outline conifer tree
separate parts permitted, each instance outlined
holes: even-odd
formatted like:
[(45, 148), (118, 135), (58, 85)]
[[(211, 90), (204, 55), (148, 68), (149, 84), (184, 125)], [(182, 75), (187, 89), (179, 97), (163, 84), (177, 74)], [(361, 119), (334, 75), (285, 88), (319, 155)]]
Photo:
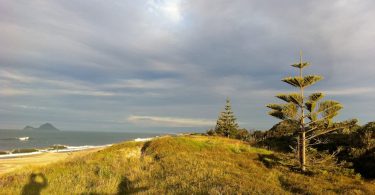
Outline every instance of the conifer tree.
[(217, 123), (215, 129), (216, 134), (228, 137), (233, 137), (235, 136), (237, 132), (239, 127), (237, 123), (236, 124), (236, 119), (232, 110), (229, 97), (228, 99), (227, 97), (225, 108), (223, 112), (221, 112), (218, 118)]
[(294, 132), (298, 135), (297, 150), (301, 171), (306, 171), (306, 151), (308, 144), (312, 141), (316, 140), (318, 136), (335, 131), (349, 128), (356, 124), (357, 120), (349, 120), (342, 122), (333, 122), (333, 118), (338, 115), (339, 111), (344, 107), (339, 102), (330, 100), (321, 101), (324, 96), (324, 94), (320, 92), (313, 93), (308, 96), (305, 96), (305, 89), (310, 86), (321, 80), (324, 77), (317, 75), (311, 75), (303, 76), (303, 70), (310, 64), (302, 61), (302, 53), (301, 51), (299, 63), (291, 65), (299, 70), (299, 76), (287, 77), (282, 80), (283, 81), (298, 89), (298, 93), (280, 94), (275, 97), (287, 102), (283, 104), (270, 104), (266, 106), (272, 110), (268, 113), (272, 116), (285, 121), (287, 120), (294, 121), (299, 125), (298, 132)]

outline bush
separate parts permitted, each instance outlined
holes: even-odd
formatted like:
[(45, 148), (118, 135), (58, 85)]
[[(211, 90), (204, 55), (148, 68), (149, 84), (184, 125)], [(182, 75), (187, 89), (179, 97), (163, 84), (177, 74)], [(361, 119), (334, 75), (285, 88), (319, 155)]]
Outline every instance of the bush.
[(367, 149), (365, 150), (370, 150), (370, 149), (375, 147), (375, 122), (371, 122), (365, 125), (365, 126), (358, 130), (358, 139), (359, 137), (361, 147)]
[(67, 149), (67, 147), (63, 145), (53, 145), (53, 146), (48, 149), (51, 150), (56, 150)]
[(239, 129), (235, 137), (237, 137), (235, 138), (243, 141), (248, 141), (250, 138), (250, 134), (248, 130), (244, 129)]
[(12, 154), (23, 153), (27, 153), (36, 152), (39, 150), (31, 148), (29, 149), (16, 149), (12, 151)]
[(353, 160), (353, 166), (356, 171), (360, 173), (363, 177), (368, 178), (375, 178), (375, 148), (372, 148), (374, 149), (368, 151), (359, 157)]
[(294, 137), (292, 136), (280, 136), (278, 137), (270, 137), (256, 143), (256, 146), (261, 147), (280, 152), (292, 152), (291, 146), (295, 147), (296, 143), (296, 141)]
[(216, 135), (216, 133), (213, 129), (209, 129), (207, 132), (207, 135), (211, 136)]
[(0, 151), (0, 155), (4, 155), (9, 153), (5, 151)]

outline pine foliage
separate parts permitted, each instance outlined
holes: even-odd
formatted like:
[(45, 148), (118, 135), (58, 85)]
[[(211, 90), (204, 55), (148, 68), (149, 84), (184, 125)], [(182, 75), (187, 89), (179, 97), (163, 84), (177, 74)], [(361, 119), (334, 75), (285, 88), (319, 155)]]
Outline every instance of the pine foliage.
[(305, 164), (305, 155), (306, 145), (308, 146), (310, 140), (312, 140), (321, 135), (331, 132), (346, 129), (356, 124), (357, 120), (352, 120), (336, 123), (333, 122), (333, 118), (337, 116), (343, 107), (339, 102), (331, 100), (322, 101), (324, 94), (320, 92), (315, 92), (305, 97), (304, 89), (314, 84), (323, 79), (323, 77), (319, 75), (313, 75), (303, 76), (303, 69), (310, 64), (302, 61), (302, 53), (300, 62), (291, 66), (297, 68), (298, 68), (300, 74), (297, 76), (287, 77), (281, 80), (289, 84), (294, 87), (298, 88), (298, 93), (280, 94), (275, 96), (287, 103), (281, 104), (270, 104), (266, 106), (272, 110), (268, 114), (284, 121), (288, 120), (293, 121), (300, 127), (295, 134), (299, 134), (298, 141), (299, 144), (298, 149), (302, 170), (304, 170)]
[(239, 127), (236, 121), (236, 117), (235, 117), (231, 107), (230, 99), (228, 98), (227, 97), (225, 108), (223, 112), (221, 112), (218, 118), (217, 123), (215, 128), (215, 132), (216, 134), (228, 137), (232, 137), (236, 136)]

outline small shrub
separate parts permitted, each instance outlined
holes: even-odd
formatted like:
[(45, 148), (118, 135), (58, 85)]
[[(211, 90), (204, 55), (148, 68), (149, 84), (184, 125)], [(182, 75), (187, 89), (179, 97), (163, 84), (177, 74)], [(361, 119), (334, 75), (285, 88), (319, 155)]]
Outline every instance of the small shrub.
[(29, 149), (16, 149), (12, 151), (13, 154), (22, 153), (27, 153), (36, 152), (39, 150), (31, 148)]
[(216, 133), (213, 129), (209, 129), (207, 132), (207, 135), (211, 136), (216, 135)]
[(67, 149), (67, 147), (63, 145), (54, 145), (50, 147), (49, 150), (56, 150)]

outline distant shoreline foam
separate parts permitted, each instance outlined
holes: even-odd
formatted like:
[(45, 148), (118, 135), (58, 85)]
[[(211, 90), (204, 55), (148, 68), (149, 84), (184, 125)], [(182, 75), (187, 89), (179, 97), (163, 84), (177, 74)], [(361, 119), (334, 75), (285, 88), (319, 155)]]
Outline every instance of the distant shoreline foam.
[[(149, 141), (155, 138), (156, 137), (153, 137), (149, 138), (137, 138), (133, 140), (136, 142), (142, 142)], [(157, 135), (157, 137), (158, 137), (158, 136)]]

